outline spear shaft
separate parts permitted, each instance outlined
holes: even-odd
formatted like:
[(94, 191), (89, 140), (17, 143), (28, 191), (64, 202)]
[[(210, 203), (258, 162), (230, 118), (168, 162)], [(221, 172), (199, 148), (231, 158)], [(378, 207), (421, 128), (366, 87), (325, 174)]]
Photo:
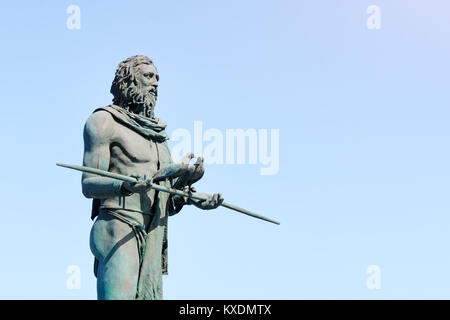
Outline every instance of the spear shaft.
[[(56, 163), (57, 166), (63, 167), (83, 172), (85, 172), (105, 177), (107, 177), (119, 180), (133, 183), (137, 182), (137, 179), (132, 177), (103, 170), (84, 166), (72, 165), (60, 163)], [(196, 193), (189, 192), (185, 192), (176, 189), (170, 188), (153, 183), (151, 186), (151, 188), (159, 191), (190, 198), (198, 200), (207, 200), (207, 197), (200, 195)], [(279, 222), (258, 214), (252, 212), (229, 203), (223, 202), (220, 205), (227, 208), (247, 215), (256, 218), (279, 225)]]

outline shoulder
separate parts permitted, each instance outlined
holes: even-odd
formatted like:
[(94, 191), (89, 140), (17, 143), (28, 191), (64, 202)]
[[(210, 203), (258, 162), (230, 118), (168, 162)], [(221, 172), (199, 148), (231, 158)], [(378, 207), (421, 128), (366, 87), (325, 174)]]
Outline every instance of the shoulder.
[(115, 121), (110, 113), (102, 109), (98, 110), (98, 108), (87, 120), (84, 129), (86, 135), (92, 138), (98, 138), (103, 139), (112, 137), (114, 130), (114, 125)]

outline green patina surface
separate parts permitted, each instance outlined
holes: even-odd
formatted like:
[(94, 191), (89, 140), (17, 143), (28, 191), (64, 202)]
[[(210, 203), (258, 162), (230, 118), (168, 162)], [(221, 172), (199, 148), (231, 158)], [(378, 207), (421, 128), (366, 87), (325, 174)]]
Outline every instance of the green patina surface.
[[(93, 199), (92, 219), (95, 219), (90, 236), (90, 248), (95, 257), (94, 271), (97, 277), (97, 291), (99, 299), (163, 299), (162, 274), (167, 274), (167, 241), (168, 217), (177, 213), (187, 204), (193, 204), (201, 209), (214, 209), (222, 203), (223, 199), (220, 194), (206, 195), (207, 200), (193, 200), (152, 189), (153, 177), (158, 178), (158, 184), (167, 188), (174, 187), (182, 190), (195, 178), (180, 180), (182, 176), (174, 176), (174, 165), (167, 144), (166, 123), (154, 115), (159, 77), (157, 70), (150, 59), (144, 56), (134, 56), (125, 60), (118, 66), (111, 90), (114, 97), (113, 104), (95, 110), (86, 123), (84, 130), (84, 150), (83, 165), (127, 176), (137, 177), (136, 182), (128, 182), (84, 172), (82, 178), (82, 188), (84, 196)], [(178, 172), (187, 174), (199, 174), (182, 163), (178, 167), (190, 169)], [(186, 155), (187, 163), (194, 155)]]

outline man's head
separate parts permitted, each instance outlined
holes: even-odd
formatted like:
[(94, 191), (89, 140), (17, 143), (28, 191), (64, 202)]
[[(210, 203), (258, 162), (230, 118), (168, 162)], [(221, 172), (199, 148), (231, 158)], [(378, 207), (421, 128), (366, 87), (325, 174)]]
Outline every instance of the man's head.
[(134, 113), (141, 113), (148, 117), (152, 117), (157, 97), (157, 91), (159, 76), (152, 60), (145, 56), (141, 55), (137, 55), (128, 58), (121, 62), (117, 68), (114, 80), (111, 87), (111, 92), (114, 96), (113, 103), (126, 109)]

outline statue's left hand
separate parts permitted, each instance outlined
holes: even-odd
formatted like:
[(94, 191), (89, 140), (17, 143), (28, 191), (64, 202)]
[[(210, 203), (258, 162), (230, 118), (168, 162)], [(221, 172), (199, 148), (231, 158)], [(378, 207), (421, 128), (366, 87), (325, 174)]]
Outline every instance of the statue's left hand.
[(190, 199), (188, 200), (188, 204), (192, 204), (199, 208), (203, 210), (209, 210), (214, 209), (221, 205), (224, 200), (224, 199), (221, 194), (222, 193), (216, 193), (212, 195), (207, 194), (205, 193), (201, 193), (197, 192), (196, 194), (201, 195), (207, 197), (207, 200), (198, 200)]

